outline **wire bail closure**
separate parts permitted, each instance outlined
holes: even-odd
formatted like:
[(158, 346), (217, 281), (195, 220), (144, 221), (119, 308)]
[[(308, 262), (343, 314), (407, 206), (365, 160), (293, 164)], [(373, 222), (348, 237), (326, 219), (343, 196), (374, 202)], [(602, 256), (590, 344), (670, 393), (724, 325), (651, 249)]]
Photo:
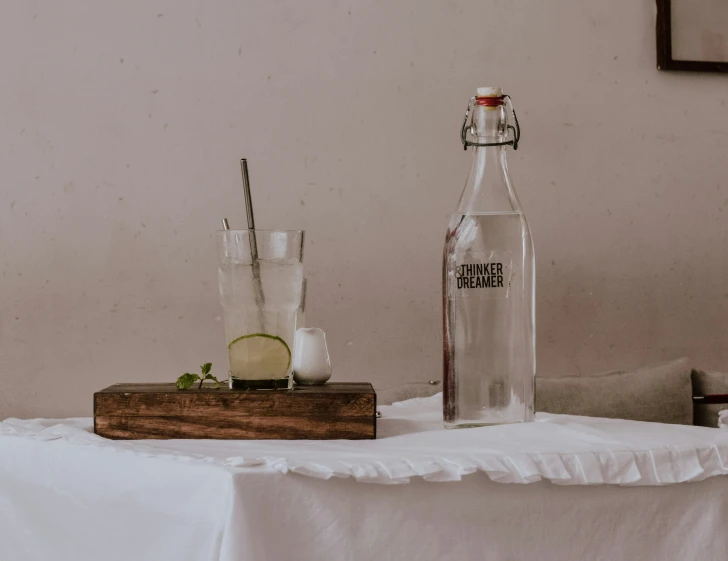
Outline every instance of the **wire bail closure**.
[(464, 150), (467, 150), (468, 146), (482, 147), (487, 146), (495, 146), (512, 145), (516, 151), (520, 140), (520, 128), (519, 124), (512, 101), (509, 95), (503, 95), (503, 98), (506, 99), (506, 104), (513, 116), (515, 126), (508, 124), (506, 129), (512, 132), (513, 138), (502, 142), (494, 142), (490, 143), (482, 142), (475, 142), (468, 140), (467, 135), (468, 130), (472, 131), (472, 120), (468, 123), (474, 101), (478, 98), (475, 96), (471, 97), (468, 104), (461, 129), (461, 140)]

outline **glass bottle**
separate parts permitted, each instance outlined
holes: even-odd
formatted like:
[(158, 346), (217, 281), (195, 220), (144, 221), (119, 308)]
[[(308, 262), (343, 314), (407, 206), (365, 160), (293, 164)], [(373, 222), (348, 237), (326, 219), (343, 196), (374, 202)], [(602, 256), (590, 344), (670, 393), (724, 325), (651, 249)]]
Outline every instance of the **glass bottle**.
[[(461, 133), (464, 148), (474, 147), (472, 167), (456, 209), (451, 218), (445, 242), (443, 263), (444, 357), (443, 407), (445, 428), (469, 427), (533, 421), (534, 412), (535, 342), (535, 260), (530, 230), (508, 172), (505, 149), (511, 144), (516, 150), (521, 132), (509, 96), (504, 96), (500, 88), (479, 88), (469, 103)], [(514, 120), (509, 124), (509, 112)], [(472, 121), (468, 120), (472, 107)]]

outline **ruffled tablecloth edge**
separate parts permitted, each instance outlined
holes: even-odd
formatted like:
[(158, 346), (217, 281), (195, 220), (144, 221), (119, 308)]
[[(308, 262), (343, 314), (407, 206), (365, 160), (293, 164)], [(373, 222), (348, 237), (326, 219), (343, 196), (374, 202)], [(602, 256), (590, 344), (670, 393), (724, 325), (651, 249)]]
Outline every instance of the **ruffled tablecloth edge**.
[[(10, 419), (0, 422), (0, 437), (11, 436), (43, 441), (62, 440), (70, 444), (99, 447), (115, 452), (178, 461), (207, 463), (233, 469), (263, 467), (285, 474), (294, 473), (319, 479), (352, 478), (359, 482), (390, 484), (408, 483), (415, 476), (430, 482), (446, 482), (457, 481), (470, 474), (482, 472), (493, 482), (523, 484), (546, 480), (558, 485), (663, 485), (703, 480), (710, 477), (728, 474), (728, 440), (724, 442), (681, 448), (667, 446), (651, 450), (633, 450), (543, 453), (495, 454), (446, 451), (440, 455), (421, 454), (405, 459), (388, 450), (377, 453), (373, 459), (355, 453), (345, 460), (324, 455), (317, 461), (288, 458), (260, 451), (248, 455), (219, 458), (167, 449), (157, 440), (154, 447), (139, 441), (111, 441), (98, 436), (81, 426), (89, 419), (65, 419), (57, 424), (44, 420), (49, 426), (33, 426), (33, 421)], [(257, 441), (258, 448), (267, 441)]]

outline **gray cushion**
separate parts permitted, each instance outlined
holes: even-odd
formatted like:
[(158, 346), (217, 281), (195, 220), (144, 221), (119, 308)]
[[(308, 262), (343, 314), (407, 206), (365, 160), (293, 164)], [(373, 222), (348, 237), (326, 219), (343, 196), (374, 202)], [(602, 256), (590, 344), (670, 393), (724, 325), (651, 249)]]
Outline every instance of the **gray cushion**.
[[(721, 394), (728, 394), (728, 373), (708, 372), (700, 370), (692, 370), (692, 376), (693, 394), (696, 396), (701, 396)], [(718, 415), (719, 411), (728, 409), (728, 404), (702, 404), (698, 399), (694, 405), (694, 424), (699, 426), (714, 427), (718, 427)]]
[(691, 369), (687, 358), (649, 366), (626, 372), (618, 371), (595, 376), (551, 378), (536, 378), (536, 410), (550, 413), (567, 414), (689, 425), (693, 424), (693, 411), (691, 377)]

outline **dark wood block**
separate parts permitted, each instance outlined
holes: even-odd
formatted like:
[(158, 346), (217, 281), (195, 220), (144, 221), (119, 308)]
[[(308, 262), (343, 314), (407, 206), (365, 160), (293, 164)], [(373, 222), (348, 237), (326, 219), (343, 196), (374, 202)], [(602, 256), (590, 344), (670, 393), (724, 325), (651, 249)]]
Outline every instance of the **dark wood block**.
[(116, 384), (94, 394), (94, 430), (97, 435), (114, 439), (376, 439), (376, 395), (370, 383), (336, 383), (319, 386), (296, 386), (291, 390), (231, 390), (227, 388), (214, 389), (206, 387), (178, 390), (174, 384)]

